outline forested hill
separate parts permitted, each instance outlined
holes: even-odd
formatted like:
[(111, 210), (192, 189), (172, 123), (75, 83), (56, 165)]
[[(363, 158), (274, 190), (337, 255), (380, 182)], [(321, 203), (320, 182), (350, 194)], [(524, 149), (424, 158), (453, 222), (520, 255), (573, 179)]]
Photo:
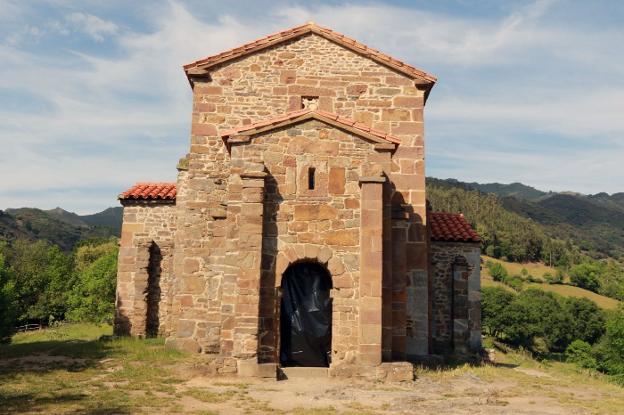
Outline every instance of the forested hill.
[(444, 180), (432, 178), (427, 178), (428, 197), (435, 210), (462, 211), (479, 229), (486, 241), (486, 246), (494, 246), (511, 253), (510, 260), (522, 260), (551, 259), (551, 254), (560, 255), (550, 251), (572, 250), (575, 246), (582, 252), (596, 258), (610, 257), (620, 259), (624, 258), (624, 193), (587, 195), (569, 192), (560, 193), (544, 192), (519, 183), (513, 183), (508, 185), (496, 183), (489, 184), (467, 183), (451, 179)]
[(82, 216), (58, 208), (50, 210), (43, 210), (32, 208), (8, 209), (0, 212), (0, 241), (12, 241), (23, 239), (34, 241), (39, 240), (44, 240), (59, 246), (64, 251), (71, 251), (79, 241), (97, 238), (106, 238), (120, 235), (122, 212), (122, 207), (114, 207), (93, 215)]

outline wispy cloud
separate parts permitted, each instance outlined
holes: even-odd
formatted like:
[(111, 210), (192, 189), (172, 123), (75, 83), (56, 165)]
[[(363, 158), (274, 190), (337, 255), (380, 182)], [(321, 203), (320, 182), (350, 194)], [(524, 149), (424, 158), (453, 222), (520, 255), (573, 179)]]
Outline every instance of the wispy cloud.
[(66, 16), (66, 21), (77, 30), (84, 33), (94, 40), (100, 42), (104, 41), (105, 37), (115, 35), (119, 32), (119, 27), (113, 22), (105, 20), (91, 14), (80, 12), (73, 12)]
[[(624, 121), (620, 114), (624, 104), (624, 56), (613, 53), (624, 41), (624, 28), (602, 26), (598, 17), (593, 27), (579, 31), (574, 18), (557, 18), (567, 6), (551, 1), (511, 4), (497, 13), (460, 14), (453, 11), (378, 4), (300, 4), (267, 2), (266, 6), (232, 7), (220, 2), (202, 3), (161, 2), (132, 11), (138, 22), (125, 17), (131, 13), (120, 2), (107, 7), (59, 2), (47, 14), (22, 3), (0, 0), (0, 22), (10, 7), (17, 23), (0, 28), (0, 141), (0, 207), (35, 204), (48, 208), (58, 205), (89, 212), (114, 204), (117, 192), (137, 180), (174, 180), (176, 160), (188, 151), (191, 97), (181, 64), (224, 50), (271, 32), (312, 20), (333, 28), (435, 74), (440, 77), (426, 108), (428, 173), (437, 175), (492, 181), (520, 180), (549, 189), (570, 189), (589, 192), (622, 190)], [(545, 135), (551, 140), (536, 153), (536, 138)], [(74, 191), (86, 187), (97, 188), (99, 197)], [(582, 163), (585, 176), (569, 166)]]

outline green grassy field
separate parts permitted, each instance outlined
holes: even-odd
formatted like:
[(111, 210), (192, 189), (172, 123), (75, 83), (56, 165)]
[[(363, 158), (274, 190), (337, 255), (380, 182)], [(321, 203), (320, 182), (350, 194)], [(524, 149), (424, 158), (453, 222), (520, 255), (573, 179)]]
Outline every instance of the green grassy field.
[[(532, 287), (556, 293), (565, 296), (587, 298), (597, 303), (598, 306), (604, 309), (616, 309), (620, 301), (581, 288), (565, 284), (530, 283), (528, 282), (524, 284), (526, 288)], [(532, 275), (536, 277), (543, 278), (544, 273), (556, 274), (556, 270), (553, 268), (541, 263), (530, 263), (522, 264), (503, 261), (486, 256), (481, 256), (484, 263), (489, 260), (500, 263), (506, 268), (510, 275), (519, 275), (524, 267)], [(500, 282), (494, 281), (491, 277), (485, 265), (481, 271), (481, 282), (483, 286), (498, 286), (513, 291), (510, 287)]]
[(30, 414), (39, 413), (62, 414), (161, 414), (178, 413), (202, 415), (217, 414), (299, 414), (386, 415), (398, 413), (447, 414), (483, 413), (488, 414), (530, 413), (567, 414), (614, 414), (624, 408), (624, 388), (610, 383), (606, 377), (595, 372), (580, 371), (574, 365), (558, 362), (537, 362), (524, 353), (496, 351), (494, 364), (473, 366), (465, 364), (435, 369), (416, 367), (416, 381), (405, 383), (369, 382), (355, 379), (343, 380), (331, 378), (293, 379), (282, 381), (229, 377), (217, 377), (208, 374), (205, 357), (167, 350), (162, 339), (110, 339), (111, 327), (81, 324), (64, 326), (14, 336), (12, 344), (0, 345), (0, 414)]

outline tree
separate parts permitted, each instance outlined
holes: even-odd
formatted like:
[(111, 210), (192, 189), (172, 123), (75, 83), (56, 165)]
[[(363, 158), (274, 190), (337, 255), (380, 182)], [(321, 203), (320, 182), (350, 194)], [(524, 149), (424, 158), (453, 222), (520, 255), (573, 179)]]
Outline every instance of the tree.
[(9, 338), (15, 326), (18, 311), (16, 305), (15, 284), (6, 266), (4, 256), (2, 252), (0, 252), (0, 342), (2, 342)]
[(605, 334), (601, 340), (596, 346), (594, 352), (598, 362), (598, 369), (609, 374), (618, 376), (620, 381), (624, 383), (624, 305), (620, 304), (617, 310), (609, 315), (606, 325)]
[(596, 358), (593, 353), (592, 346), (588, 343), (584, 341), (580, 340), (574, 340), (566, 349), (565, 353), (566, 361), (574, 363), (583, 368), (591, 369), (595, 369), (598, 367)]
[(496, 337), (500, 336), (504, 328), (505, 323), (504, 318), (507, 308), (512, 301), (515, 295), (512, 293), (500, 287), (482, 287), (482, 294), (481, 304), (482, 314), (482, 319), (483, 327), (492, 335)]
[(571, 338), (581, 340), (590, 344), (594, 344), (603, 334), (605, 330), (605, 316), (603, 311), (598, 307), (596, 303), (586, 298), (567, 297), (563, 301), (564, 311), (571, 316)]
[(16, 303), (18, 310), (18, 321), (36, 320), (47, 323), (50, 319), (59, 320), (64, 319), (67, 308), (67, 298), (73, 284), (74, 279), (72, 267), (72, 258), (61, 251), (58, 246), (42, 241), (32, 243), (25, 240), (18, 240), (12, 246), (9, 252), (8, 260), (15, 285)]
[(512, 344), (534, 350), (534, 345), (537, 338), (542, 338), (548, 350), (555, 351), (563, 351), (573, 339), (571, 337), (571, 318), (569, 314), (565, 313), (560, 301), (560, 297), (552, 293), (536, 289), (529, 289), (517, 295), (507, 308), (503, 321), (505, 339)]
[(571, 284), (597, 293), (600, 287), (599, 278), (601, 270), (598, 264), (587, 262), (582, 263), (572, 267), (569, 272)]
[(78, 274), (77, 281), (70, 294), (69, 303), (71, 309), (68, 314), (69, 319), (75, 321), (106, 322), (112, 321), (114, 309), (118, 250), (115, 242), (94, 246), (87, 246), (79, 248), (76, 253)]

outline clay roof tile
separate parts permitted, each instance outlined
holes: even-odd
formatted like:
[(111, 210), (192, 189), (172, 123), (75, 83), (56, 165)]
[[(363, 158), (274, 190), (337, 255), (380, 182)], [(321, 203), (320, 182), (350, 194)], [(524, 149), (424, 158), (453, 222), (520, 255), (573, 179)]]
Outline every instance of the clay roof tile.
[(118, 196), (119, 200), (176, 200), (176, 183), (158, 183), (138, 183)]
[(435, 241), (452, 242), (480, 242), (480, 237), (461, 213), (430, 212), (429, 216), (429, 223), (431, 231), (431, 240)]

